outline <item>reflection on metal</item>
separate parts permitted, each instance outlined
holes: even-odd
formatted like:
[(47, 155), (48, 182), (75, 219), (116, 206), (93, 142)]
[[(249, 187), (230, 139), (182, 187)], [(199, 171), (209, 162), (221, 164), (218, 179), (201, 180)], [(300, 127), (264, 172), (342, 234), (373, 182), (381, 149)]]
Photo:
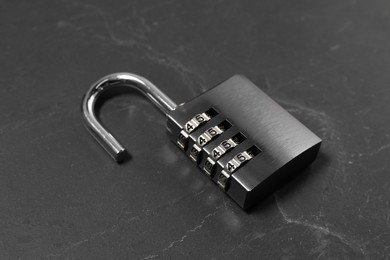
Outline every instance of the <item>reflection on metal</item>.
[(148, 98), (166, 115), (177, 107), (176, 103), (174, 102), (149, 81), (143, 77), (130, 73), (115, 73), (102, 78), (92, 85), (83, 98), (82, 103), (82, 114), (85, 125), (87, 128), (95, 138), (114, 159), (119, 162), (125, 158), (126, 154), (126, 149), (102, 126), (97, 117), (96, 110), (96, 104), (105, 100), (109, 97), (108, 93), (121, 93), (130, 89), (134, 89), (138, 90)]

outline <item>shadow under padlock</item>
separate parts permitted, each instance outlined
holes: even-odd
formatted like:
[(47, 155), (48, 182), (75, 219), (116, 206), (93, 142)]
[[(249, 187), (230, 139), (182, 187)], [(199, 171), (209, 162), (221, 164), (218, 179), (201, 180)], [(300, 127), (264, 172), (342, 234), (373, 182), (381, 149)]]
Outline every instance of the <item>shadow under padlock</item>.
[(82, 104), (83, 119), (87, 128), (94, 137), (118, 163), (128, 157), (126, 150), (99, 122), (95, 107), (109, 97), (108, 93), (122, 91), (127, 88), (135, 88), (151, 100), (167, 117), (167, 131), (171, 139), (203, 172), (238, 204), (246, 210), (281, 186), (289, 179), (312, 162), (317, 156), (322, 140), (314, 134), (245, 77), (236, 75), (221, 83), (188, 102), (178, 105), (169, 98), (147, 79), (131, 73), (117, 73), (106, 76), (95, 83), (84, 96)]

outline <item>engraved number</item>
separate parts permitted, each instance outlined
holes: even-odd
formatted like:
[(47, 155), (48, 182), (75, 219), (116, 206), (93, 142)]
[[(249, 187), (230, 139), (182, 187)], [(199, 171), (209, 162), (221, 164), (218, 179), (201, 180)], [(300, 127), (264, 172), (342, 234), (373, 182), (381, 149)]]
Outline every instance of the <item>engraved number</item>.
[(199, 144), (202, 145), (205, 143), (206, 143), (206, 139), (201, 136), (199, 138)]
[(246, 157), (241, 153), (240, 153), (235, 157), (241, 162), (242, 162), (246, 161)]
[(230, 172), (236, 168), (237, 167), (233, 164), (229, 162), (227, 165), (228, 167), (228, 171), (230, 171)]
[(195, 119), (200, 123), (204, 121), (206, 119), (200, 114), (198, 115), (196, 115)]
[(231, 149), (231, 144), (227, 141), (229, 140), (226, 140), (222, 142), (222, 145), (227, 151), (230, 147)]
[(188, 123), (186, 125), (186, 131), (189, 132), (193, 129), (194, 129), (194, 126), (192, 124)]
[(213, 136), (217, 134), (217, 131), (211, 128), (207, 130), (210, 135)]

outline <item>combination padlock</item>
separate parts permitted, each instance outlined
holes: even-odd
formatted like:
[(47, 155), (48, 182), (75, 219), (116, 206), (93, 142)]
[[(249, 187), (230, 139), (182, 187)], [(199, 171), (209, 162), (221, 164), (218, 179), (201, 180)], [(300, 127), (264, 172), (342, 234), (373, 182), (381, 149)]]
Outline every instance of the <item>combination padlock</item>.
[(282, 184), (312, 162), (317, 156), (322, 140), (302, 124), (245, 77), (236, 75), (221, 83), (188, 102), (177, 105), (148, 80), (135, 74), (125, 73), (117, 73), (105, 77), (96, 82), (84, 96), (82, 104), (83, 119), (88, 130), (113, 158), (119, 162), (126, 157), (126, 149), (100, 124), (95, 112), (95, 104), (110, 96), (105, 94), (126, 90), (130, 87), (138, 89), (165, 113), (167, 117), (167, 131), (170, 138), (201, 170), (208, 177), (238, 204), (245, 209), (250, 207), (276, 189)]

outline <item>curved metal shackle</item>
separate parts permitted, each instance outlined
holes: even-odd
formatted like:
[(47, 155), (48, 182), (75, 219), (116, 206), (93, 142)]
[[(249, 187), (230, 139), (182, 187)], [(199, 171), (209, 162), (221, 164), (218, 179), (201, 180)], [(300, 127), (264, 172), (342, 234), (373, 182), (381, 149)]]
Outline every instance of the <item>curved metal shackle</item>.
[(83, 98), (82, 103), (82, 116), (86, 127), (89, 131), (114, 160), (118, 162), (122, 161), (127, 155), (126, 150), (113, 136), (113, 135), (104, 128), (99, 121), (95, 110), (95, 106), (97, 102), (105, 101), (108, 95), (104, 95), (113, 90), (119, 93), (123, 93), (129, 88), (133, 88), (139, 91), (152, 101), (165, 115), (176, 108), (177, 104), (168, 97), (152, 83), (148, 80), (138, 75), (130, 73), (116, 73), (105, 76), (92, 85)]

